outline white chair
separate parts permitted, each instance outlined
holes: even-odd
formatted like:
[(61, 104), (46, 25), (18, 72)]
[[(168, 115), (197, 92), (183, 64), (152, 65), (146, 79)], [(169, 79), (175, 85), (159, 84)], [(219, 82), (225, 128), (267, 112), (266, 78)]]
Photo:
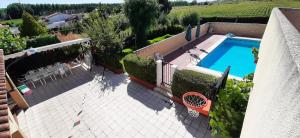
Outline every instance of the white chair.
[(53, 77), (56, 81), (56, 78), (57, 80), (56, 75), (58, 75), (58, 71), (56, 69), (53, 65), (48, 65), (46, 68), (47, 71), (49, 75)]
[(35, 89), (36, 87), (35, 85), (34, 82), (38, 81), (42, 84), (40, 85), (44, 85), (42, 81), (39, 73), (35, 71), (31, 71), (33, 70), (29, 71), (27, 75), (25, 75), (25, 79), (31, 80), (30, 81), (32, 84)]
[(63, 75), (67, 77), (64, 65), (58, 62), (59, 63), (55, 63), (54, 66), (56, 68), (57, 72), (61, 77), (62, 79), (63, 77)]
[(199, 61), (200, 63), (201, 59), (198, 53), (197, 54), (191, 53), (190, 54), (190, 62), (194, 64), (198, 64)]
[(45, 68), (43, 67), (38, 69), (38, 74), (41, 74), (39, 75), (43, 78), (42, 79), (46, 85), (46, 80), (49, 76), (51, 79), (52, 80), (53, 80), (51, 72), (50, 74), (49, 71)]

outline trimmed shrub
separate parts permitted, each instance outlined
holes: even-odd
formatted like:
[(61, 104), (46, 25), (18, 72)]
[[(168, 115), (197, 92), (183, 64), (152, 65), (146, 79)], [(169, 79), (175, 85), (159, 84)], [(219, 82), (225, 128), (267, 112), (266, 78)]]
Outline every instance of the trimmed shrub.
[(148, 59), (140, 57), (139, 57), (135, 54), (128, 54), (124, 59), (124, 65), (125, 69), (128, 74), (138, 78), (145, 81), (155, 84), (156, 82), (156, 65), (154, 60), (152, 59)]
[(149, 31), (148, 32), (146, 36), (147, 36), (147, 39), (154, 39), (154, 38), (162, 36), (168, 34), (172, 35), (180, 33), (184, 31), (184, 27), (180, 25), (173, 25), (171, 26), (162, 26), (152, 29)]
[(52, 35), (48, 35), (48, 34), (46, 35), (41, 35), (36, 37), (32, 39), (27, 40), (27, 48), (32, 48), (30, 47), (34, 48), (43, 46), (57, 43), (60, 43), (60, 40), (56, 37), (58, 36)]
[(172, 36), (173, 35), (167, 34), (166, 35), (152, 39), (153, 40), (148, 40), (146, 44), (149, 45), (153, 44), (160, 41), (164, 40)]
[(201, 73), (190, 70), (176, 70), (173, 76), (173, 80), (171, 88), (172, 92), (173, 95), (181, 99), (183, 94), (190, 91), (194, 91), (199, 92), (208, 97), (212, 91), (212, 86), (214, 86), (216, 84), (217, 80), (217, 78), (211, 75)]
[(228, 22), (245, 23), (258, 23), (267, 24), (269, 17), (202, 17), (201, 20), (201, 24), (203, 24), (207, 22)]

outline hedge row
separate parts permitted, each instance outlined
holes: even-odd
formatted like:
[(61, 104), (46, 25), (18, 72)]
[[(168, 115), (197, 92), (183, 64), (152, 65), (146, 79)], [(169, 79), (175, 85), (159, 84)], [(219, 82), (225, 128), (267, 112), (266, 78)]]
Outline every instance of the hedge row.
[(41, 35), (36, 37), (32, 39), (27, 40), (27, 48), (32, 48), (30, 47), (34, 48), (43, 46), (57, 43), (60, 43), (60, 40), (56, 37), (58, 36), (52, 35), (46, 34), (48, 35)]
[(124, 59), (124, 65), (125, 69), (128, 74), (138, 78), (145, 81), (155, 84), (156, 82), (156, 65), (154, 60), (152, 59), (148, 59), (140, 57), (139, 57), (135, 54), (128, 54)]
[(217, 80), (217, 78), (211, 75), (201, 73), (189, 70), (176, 70), (173, 76), (173, 80), (171, 88), (172, 90), (172, 94), (177, 97), (182, 99), (182, 95), (187, 92), (192, 91), (199, 92), (208, 97), (212, 91), (212, 86), (214, 86), (216, 84)]
[(153, 39), (160, 36), (167, 34), (171, 34), (172, 35), (180, 33), (184, 31), (184, 27), (180, 25), (172, 25), (170, 26), (163, 26), (155, 28), (149, 30), (146, 35), (147, 39)]
[(200, 20), (201, 24), (203, 24), (209, 22), (227, 22), (244, 23), (256, 23), (267, 24), (269, 19), (269, 17), (201, 17), (201, 22)]

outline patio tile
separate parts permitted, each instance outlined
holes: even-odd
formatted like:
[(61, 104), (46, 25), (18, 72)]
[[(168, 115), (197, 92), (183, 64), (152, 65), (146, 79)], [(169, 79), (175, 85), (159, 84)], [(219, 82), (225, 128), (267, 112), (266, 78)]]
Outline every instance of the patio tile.
[[(21, 122), (26, 122), (20, 124), (20, 128), (32, 138), (47, 137), (67, 137), (71, 136), (75, 138), (80, 137), (185, 137), (209, 137), (205, 126), (207, 126), (207, 119), (203, 117), (195, 119), (189, 117), (185, 108), (179, 104), (175, 104), (171, 109), (166, 102), (168, 99), (141, 86), (128, 80), (125, 75), (115, 75), (110, 72), (105, 72), (105, 79), (102, 81), (95, 81), (98, 72), (90, 73), (80, 68), (73, 71), (75, 75), (53, 82), (49, 81), (46, 86), (39, 87), (33, 90), (33, 94), (24, 98), (29, 102), (31, 107), (26, 111), (22, 117), (20, 115)], [(95, 71), (103, 71), (98, 66)], [(79, 120), (81, 121), (74, 126), (73, 124)]]

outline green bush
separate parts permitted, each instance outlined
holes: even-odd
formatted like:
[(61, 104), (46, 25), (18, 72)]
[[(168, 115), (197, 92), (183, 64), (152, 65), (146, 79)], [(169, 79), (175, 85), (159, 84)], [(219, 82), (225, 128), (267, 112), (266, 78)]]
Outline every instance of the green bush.
[(180, 33), (184, 31), (184, 27), (180, 25), (173, 25), (169, 26), (161, 26), (154, 28), (151, 29), (147, 32), (146, 37), (147, 35), (147, 39), (153, 39), (157, 37), (159, 37), (163, 35), (169, 34), (174, 35)]
[(166, 39), (172, 36), (173, 35), (167, 34), (166, 35), (152, 39), (153, 40), (148, 40), (147, 43), (147, 45), (150, 45), (155, 43)]
[(36, 37), (32, 39), (27, 40), (27, 48), (32, 48), (30, 47), (34, 48), (43, 46), (57, 43), (60, 43), (60, 40), (54, 35), (50, 35), (46, 34), (48, 35), (41, 35)]
[(253, 84), (252, 82), (248, 82), (232, 80), (227, 80), (226, 86), (224, 89), (220, 91), (218, 95), (218, 99), (209, 115), (211, 119), (209, 123), (212, 128), (212, 132), (211, 130), (212, 135), (217, 135), (223, 138), (238, 137), (240, 136), (240, 134), (247, 106), (249, 94)]
[(122, 54), (125, 55), (133, 53), (133, 49), (129, 48), (124, 49), (122, 50)]
[(24, 38), (20, 38), (19, 36), (14, 37), (10, 30), (5, 28), (3, 29), (0, 28), (0, 49), (3, 49), (5, 55), (14, 53), (19, 52), (26, 48), (26, 42)]
[(176, 70), (173, 76), (173, 80), (171, 88), (172, 90), (172, 94), (177, 97), (182, 99), (182, 95), (187, 92), (192, 91), (200, 92), (207, 97), (209, 97), (209, 96), (212, 91), (212, 86), (214, 86), (216, 84), (217, 78), (213, 76), (206, 74), (201, 73), (190, 70)]
[(147, 59), (140, 57), (139, 57), (135, 54), (128, 54), (124, 59), (124, 65), (125, 69), (128, 74), (138, 78), (140, 79), (154, 84), (156, 81), (156, 65), (154, 60), (152, 59)]
[(182, 18), (182, 25), (185, 26), (191, 25), (192, 27), (196, 26), (199, 21), (199, 17), (198, 13), (194, 12), (193, 13), (186, 15)]

